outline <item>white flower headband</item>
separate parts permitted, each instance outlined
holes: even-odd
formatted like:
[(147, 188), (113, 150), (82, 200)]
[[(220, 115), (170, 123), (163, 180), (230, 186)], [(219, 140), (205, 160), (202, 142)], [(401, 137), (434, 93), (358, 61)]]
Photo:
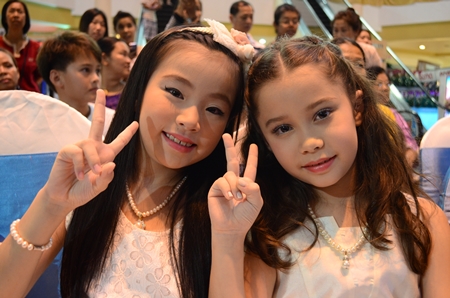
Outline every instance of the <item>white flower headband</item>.
[(253, 57), (255, 53), (254, 49), (247, 37), (245, 33), (231, 28), (231, 32), (221, 23), (211, 19), (204, 19), (211, 27), (186, 27), (181, 30), (183, 31), (187, 30), (190, 31), (194, 31), (201, 32), (213, 35), (213, 40), (221, 44), (231, 50), (234, 54), (238, 56), (243, 63), (246, 71), (247, 71), (249, 67)]

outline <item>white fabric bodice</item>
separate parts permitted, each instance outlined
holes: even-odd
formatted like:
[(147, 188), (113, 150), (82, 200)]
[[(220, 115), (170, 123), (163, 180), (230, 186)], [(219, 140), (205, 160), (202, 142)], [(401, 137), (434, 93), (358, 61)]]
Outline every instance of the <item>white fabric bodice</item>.
[[(293, 257), (296, 261), (293, 267), (288, 272), (279, 272), (277, 278), (277, 288), (274, 297), (312, 297), (317, 298), (322, 297), (351, 298), (370, 297), (374, 298), (403, 297), (413, 298), (420, 297), (419, 282), (419, 276), (410, 271), (402, 253), (398, 237), (390, 230), (391, 235), (387, 238), (393, 241), (389, 251), (379, 251), (366, 242), (360, 250), (351, 254), (349, 269), (342, 269), (342, 255), (334, 250), (319, 236), (317, 244), (310, 250), (306, 252), (300, 252), (311, 244), (314, 238), (311, 232), (304, 228), (299, 228), (286, 239), (286, 243), (293, 251)], [(360, 227), (349, 227), (339, 228), (333, 216), (320, 218), (323, 225), (335, 242), (345, 248), (353, 246), (359, 239), (362, 234)], [(313, 224), (309, 221), (304, 223), (313, 230)]]
[[(169, 239), (169, 231), (159, 232), (146, 231), (139, 229), (132, 224), (121, 211), (116, 232), (112, 254), (99, 280), (94, 283), (89, 292), (89, 297), (128, 297), (132, 298), (157, 297), (171, 298), (180, 297), (178, 286), (175, 276), (175, 272), (171, 264), (168, 239)], [(181, 228), (181, 222), (175, 226), (177, 239)]]

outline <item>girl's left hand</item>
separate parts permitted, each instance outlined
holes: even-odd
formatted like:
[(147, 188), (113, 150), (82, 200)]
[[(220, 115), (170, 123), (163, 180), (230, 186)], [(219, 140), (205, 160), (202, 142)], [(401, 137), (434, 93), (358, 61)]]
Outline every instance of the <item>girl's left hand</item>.
[(239, 159), (232, 138), (229, 134), (224, 134), (223, 139), (225, 147), (227, 162), (227, 173), (222, 177), (216, 180), (210, 189), (208, 196), (208, 204), (212, 227), (212, 232), (222, 234), (237, 234), (243, 236), (247, 233), (256, 219), (261, 209), (263, 202), (260, 192), (259, 185), (255, 182), (258, 157), (258, 150), (256, 144), (251, 144), (247, 163), (243, 177), (239, 177)]

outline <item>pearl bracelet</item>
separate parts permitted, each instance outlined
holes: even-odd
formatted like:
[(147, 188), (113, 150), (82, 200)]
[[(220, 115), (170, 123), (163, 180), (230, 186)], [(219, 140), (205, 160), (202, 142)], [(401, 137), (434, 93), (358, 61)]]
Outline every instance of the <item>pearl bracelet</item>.
[(52, 237), (46, 245), (42, 246), (36, 246), (28, 242), (22, 238), (21, 238), (16, 229), (16, 226), (20, 219), (16, 219), (18, 220), (13, 221), (10, 226), (10, 233), (13, 238), (17, 243), (17, 244), (30, 251), (32, 250), (36, 250), (43, 251), (47, 250), (51, 247), (53, 242)]

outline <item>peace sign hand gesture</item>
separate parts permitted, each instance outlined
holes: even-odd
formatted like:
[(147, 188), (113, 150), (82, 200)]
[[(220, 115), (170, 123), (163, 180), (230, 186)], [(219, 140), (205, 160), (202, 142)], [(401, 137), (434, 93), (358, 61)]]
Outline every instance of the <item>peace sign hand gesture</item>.
[(239, 162), (237, 153), (232, 138), (229, 134), (224, 134), (223, 139), (225, 147), (227, 162), (227, 173), (222, 177), (216, 180), (210, 189), (208, 196), (208, 204), (212, 227), (212, 231), (218, 233), (234, 233), (244, 235), (248, 232), (260, 212), (263, 202), (260, 192), (259, 185), (255, 183), (258, 155), (257, 145), (253, 144), (250, 147), (247, 163), (243, 177), (239, 177)]
[(43, 189), (49, 202), (59, 206), (67, 212), (87, 203), (101, 192), (105, 190), (113, 178), (114, 174), (113, 172), (115, 165), (113, 161), (116, 156), (128, 143), (139, 127), (137, 122), (131, 123), (124, 131), (120, 133), (114, 141), (109, 144), (103, 143), (102, 134), (104, 128), (105, 116), (105, 95), (103, 90), (98, 89), (97, 94), (92, 122), (88, 138), (75, 144), (64, 147), (58, 154), (47, 182)]

